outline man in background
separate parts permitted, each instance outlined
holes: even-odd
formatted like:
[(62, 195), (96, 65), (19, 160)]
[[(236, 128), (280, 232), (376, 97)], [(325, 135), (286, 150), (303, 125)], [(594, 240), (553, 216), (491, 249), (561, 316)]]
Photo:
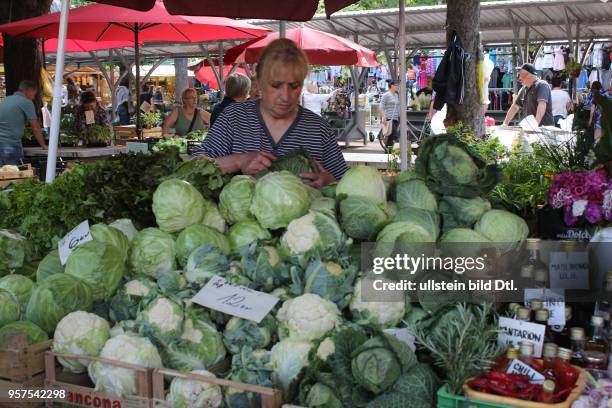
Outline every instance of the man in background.
[(524, 116), (534, 115), (536, 121), (539, 126), (554, 126), (554, 121), (552, 111), (551, 88), (547, 82), (538, 78), (536, 69), (534, 65), (527, 63), (521, 67), (519, 74), (519, 79), (523, 85), (514, 102), (508, 111), (503, 123), (503, 125), (508, 125), (517, 113), (522, 109)]

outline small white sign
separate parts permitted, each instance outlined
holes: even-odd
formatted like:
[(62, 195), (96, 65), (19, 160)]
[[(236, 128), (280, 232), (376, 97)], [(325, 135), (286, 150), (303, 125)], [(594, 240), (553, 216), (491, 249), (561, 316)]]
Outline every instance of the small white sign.
[(140, 110), (144, 112), (144, 113), (148, 113), (150, 112), (152, 107), (150, 103), (146, 101), (142, 101), (144, 102), (140, 105)]
[(549, 267), (550, 283), (551, 288), (574, 289), (589, 289), (589, 278), (588, 255), (587, 251), (578, 251), (576, 252), (552, 252), (550, 255)]
[(88, 219), (79, 224), (58, 242), (58, 250), (61, 264), (65, 265), (69, 256), (77, 246), (89, 241), (93, 240), (89, 227)]
[(148, 143), (134, 142), (127, 142), (126, 144), (128, 153), (140, 153), (149, 154), (149, 147)]
[(517, 359), (513, 359), (508, 367), (507, 374), (516, 374), (525, 375), (530, 378), (530, 383), (539, 384), (543, 384), (545, 378), (542, 374), (535, 370), (531, 367), (523, 362)]
[(510, 345), (520, 346), (520, 343), (524, 341), (529, 341), (534, 343), (534, 357), (541, 358), (546, 325), (537, 324), (513, 319), (504, 317), (500, 317), (498, 321), (498, 327), (499, 331), (497, 339), (498, 344), (506, 348)]
[(254, 321), (258, 323), (265, 317), (279, 300), (277, 297), (242, 286), (229, 284), (223, 277), (215, 275), (194, 297), (192, 301), (200, 305), (234, 316)]
[(407, 344), (412, 350), (412, 351), (416, 351), (416, 347), (415, 342), (416, 338), (410, 331), (408, 328), (389, 328), (382, 331), (391, 335), (397, 339)]
[(94, 111), (90, 110), (88, 110), (84, 112), (85, 114), (85, 120), (87, 125), (95, 124), (95, 116)]
[(549, 311), (548, 325), (553, 326), (565, 326), (565, 300), (564, 289), (524, 289), (524, 295), (525, 305), (529, 306), (531, 299), (541, 299), (543, 302), (543, 308)]

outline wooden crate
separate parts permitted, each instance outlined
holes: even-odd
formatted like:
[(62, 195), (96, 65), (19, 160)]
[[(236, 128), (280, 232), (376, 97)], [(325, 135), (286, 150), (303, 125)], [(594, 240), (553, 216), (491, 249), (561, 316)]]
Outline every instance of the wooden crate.
[(19, 171), (4, 172), (0, 172), (0, 188), (6, 187), (8, 185), (12, 183), (18, 183), (29, 179), (34, 177), (34, 172), (30, 163), (19, 166)]
[[(45, 389), (65, 391), (65, 397), (45, 401), (47, 407), (54, 407), (60, 404), (69, 404), (73, 407), (112, 407), (135, 408), (150, 408), (152, 392), (151, 381), (152, 369), (141, 366), (103, 358), (79, 355), (59, 354), (48, 351), (45, 356)], [(121, 396), (95, 391), (95, 387), (87, 373), (77, 374), (64, 371), (57, 363), (57, 357), (68, 360), (81, 360), (96, 361), (113, 366), (130, 369), (136, 371), (136, 395)]]
[(114, 126), (113, 129), (116, 138), (124, 138), (128, 139), (133, 138), (137, 138), (136, 129), (135, 125), (125, 125), (121, 126)]
[(190, 380), (194, 380), (217, 385), (221, 387), (229, 387), (254, 393), (261, 395), (261, 408), (280, 408), (283, 404), (281, 391), (276, 389), (247, 384), (218, 378), (208, 377), (191, 373), (168, 369), (155, 369), (152, 374), (153, 395), (152, 402), (152, 408), (174, 408), (173, 404), (165, 399), (168, 392), (165, 381), (165, 379), (182, 378)]
[(142, 136), (143, 140), (144, 138), (153, 137), (161, 138), (162, 136), (162, 128), (160, 127), (154, 127), (156, 128), (146, 129), (145, 128), (141, 129)]
[(8, 390), (40, 388), (44, 385), (45, 357), (45, 352), (51, 348), (52, 340), (32, 345), (28, 345), (26, 335), (16, 335), (9, 340), (9, 348), (4, 349), (0, 349), (0, 408), (22, 408), (39, 407), (43, 406), (43, 402), (29, 402), (12, 400), (8, 398)]

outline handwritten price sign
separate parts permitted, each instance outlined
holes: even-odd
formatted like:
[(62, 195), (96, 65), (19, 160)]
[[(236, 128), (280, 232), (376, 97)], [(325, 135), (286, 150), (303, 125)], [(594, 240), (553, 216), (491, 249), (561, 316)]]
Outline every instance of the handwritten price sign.
[(79, 224), (62, 239), (58, 243), (58, 250), (61, 264), (65, 265), (69, 256), (77, 246), (89, 241), (93, 240), (89, 227), (89, 222), (86, 220)]
[(192, 301), (203, 306), (234, 316), (254, 321), (258, 323), (270, 312), (279, 299), (271, 295), (242, 286), (229, 284), (224, 278), (215, 275), (194, 297)]

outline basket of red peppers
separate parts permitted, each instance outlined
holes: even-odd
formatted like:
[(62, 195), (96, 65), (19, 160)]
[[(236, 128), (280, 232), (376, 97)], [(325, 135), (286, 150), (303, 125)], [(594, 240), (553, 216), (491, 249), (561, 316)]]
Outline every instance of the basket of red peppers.
[(480, 400), (516, 407), (533, 408), (569, 408), (573, 402), (582, 394), (586, 383), (585, 375), (579, 367), (570, 366), (573, 371), (569, 371), (567, 367), (559, 367), (551, 372), (555, 374), (554, 381), (547, 375), (543, 383), (534, 383), (532, 378), (526, 375), (509, 373), (493, 370), (488, 371), (475, 378), (468, 380), (464, 386), (464, 390), (469, 399)]

